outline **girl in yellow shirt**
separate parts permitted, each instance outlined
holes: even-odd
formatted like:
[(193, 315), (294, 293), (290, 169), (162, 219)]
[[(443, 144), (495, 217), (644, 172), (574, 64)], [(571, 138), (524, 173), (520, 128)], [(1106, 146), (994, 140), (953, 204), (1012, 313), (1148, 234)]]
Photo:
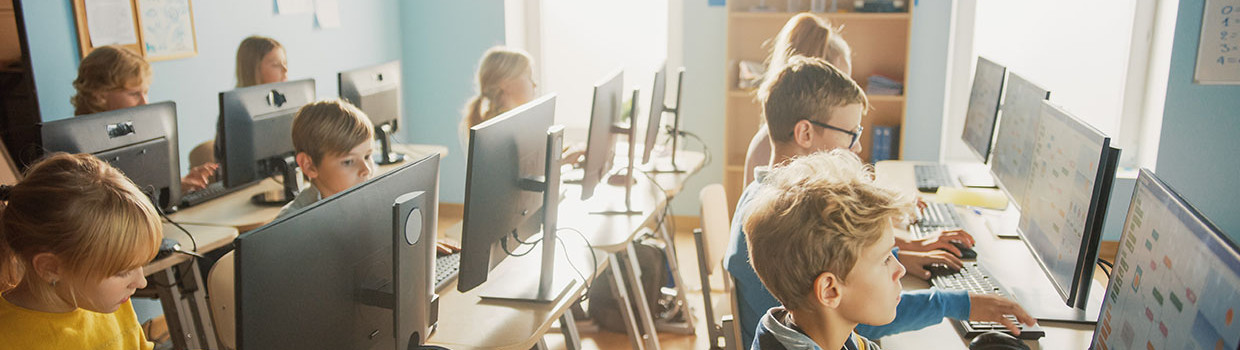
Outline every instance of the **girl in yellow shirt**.
[(106, 163), (86, 154), (72, 155), (60, 153), (49, 156), (29, 169), (23, 180), (12, 186), (0, 186), (0, 340), (0, 349), (150, 349), (154, 346), (145, 339), (128, 299), (136, 290), (147, 285), (142, 266), (153, 260), (163, 235), (159, 218), (146, 196), (120, 172)]

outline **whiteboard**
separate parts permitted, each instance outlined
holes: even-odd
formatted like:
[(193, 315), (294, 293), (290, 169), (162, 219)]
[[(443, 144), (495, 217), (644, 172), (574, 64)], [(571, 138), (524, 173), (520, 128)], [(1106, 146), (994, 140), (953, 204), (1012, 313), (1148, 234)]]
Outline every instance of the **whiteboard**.
[(1202, 18), (1202, 31), (1200, 37), (1194, 80), (1197, 84), (1240, 84), (1240, 0), (1206, 0)]

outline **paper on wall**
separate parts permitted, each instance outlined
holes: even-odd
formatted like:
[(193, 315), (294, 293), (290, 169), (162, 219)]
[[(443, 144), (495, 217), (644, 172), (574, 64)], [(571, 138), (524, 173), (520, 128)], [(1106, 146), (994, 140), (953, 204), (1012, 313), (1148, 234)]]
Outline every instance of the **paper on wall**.
[(339, 5), (338, 0), (315, 0), (315, 9), (316, 19), (320, 28), (337, 28), (341, 26), (339, 11)]
[(115, 44), (128, 45), (137, 43), (136, 30), (134, 23), (132, 4), (129, 0), (85, 0), (86, 19), (91, 45), (96, 47)]
[(288, 14), (307, 13), (313, 10), (312, 0), (276, 0), (278, 14)]

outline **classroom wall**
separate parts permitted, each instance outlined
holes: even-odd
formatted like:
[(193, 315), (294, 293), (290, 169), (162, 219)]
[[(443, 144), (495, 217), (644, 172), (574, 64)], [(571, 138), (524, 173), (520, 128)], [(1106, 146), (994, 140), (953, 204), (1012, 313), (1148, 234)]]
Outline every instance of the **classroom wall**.
[[(353, 0), (340, 3), (341, 28), (318, 29), (312, 13), (276, 15), (274, 1), (232, 0), (194, 1), (193, 11), (199, 55), (190, 58), (153, 62), (154, 77), (149, 96), (152, 102), (172, 100), (177, 103), (182, 170), (187, 169), (189, 151), (198, 144), (214, 137), (215, 124), (218, 117), (218, 93), (235, 87), (235, 49), (244, 37), (255, 34), (273, 37), (286, 47), (290, 79), (315, 78), (318, 98), (337, 97), (336, 72), (401, 58), (402, 53), (396, 0)], [(37, 1), (25, 0), (22, 5), (27, 25), (37, 27), (27, 31), (39, 103), (44, 122), (71, 117), (74, 110), (68, 99), (75, 93), (72, 84), (80, 58), (76, 28), (70, 1)]]
[(474, 76), (477, 64), (483, 53), (491, 46), (505, 44), (504, 5), (502, 1), (475, 0), (471, 1), (399, 1), (399, 14), (402, 19), (399, 28), (401, 33), (400, 42), (403, 52), (404, 87), (406, 120), (401, 133), (406, 143), (437, 144), (449, 147), (449, 154), (440, 162), (440, 201), (448, 203), (463, 203), (466, 171), (465, 151), (459, 138), (458, 128), (463, 107), (474, 91)]
[(1240, 122), (1240, 85), (1199, 85), (1192, 83), (1202, 23), (1203, 2), (1198, 0), (1180, 0), (1174, 35), (1171, 61), (1156, 169), (1157, 175), (1182, 195), (1235, 241), (1240, 241), (1240, 184), (1237, 177), (1240, 166)]

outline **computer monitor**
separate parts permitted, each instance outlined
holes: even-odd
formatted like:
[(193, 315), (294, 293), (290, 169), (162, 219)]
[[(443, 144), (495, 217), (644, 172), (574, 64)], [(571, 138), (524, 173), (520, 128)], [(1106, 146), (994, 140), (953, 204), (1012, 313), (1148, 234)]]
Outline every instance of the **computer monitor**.
[[(1035, 131), (1036, 143), (1032, 151), (1034, 162), (1030, 170), (1029, 194), (1023, 203), (1017, 231), (1066, 305), (1079, 310), (1086, 310), (1098, 247), (1120, 150), (1111, 147), (1109, 137), (1057, 106), (1044, 102), (1041, 121)], [(1066, 321), (1090, 322), (1098, 316), (1081, 312)], [(1059, 319), (1058, 317), (1038, 315), (1031, 311), (1031, 315), (1043, 319)]]
[(215, 142), (223, 142), (224, 159), (222, 163), (224, 187), (231, 188), (249, 184), (277, 174), (282, 175), (283, 191), (262, 193), (251, 198), (255, 203), (263, 205), (282, 205), (293, 199), (298, 192), (295, 153), (291, 137), (293, 120), (299, 108), (315, 99), (315, 83), (313, 79), (299, 80), (240, 88), (219, 93), (221, 119), (223, 123), (223, 132)]
[(623, 93), (623, 72), (617, 69), (595, 84), (593, 90), (592, 108), (587, 137), (587, 147), (582, 167), (584, 171), (582, 181), (581, 199), (585, 200), (592, 197), (597, 186), (613, 168), (615, 155), (615, 146), (619, 138), (620, 131), (627, 135), (630, 130), (616, 130), (621, 126)]
[[(643, 152), (642, 164), (649, 164), (653, 173), (682, 173), (687, 171), (679, 167), (676, 161), (676, 154), (678, 150), (679, 130), (679, 110), (684, 79), (685, 71), (684, 67), (680, 67), (677, 71), (677, 87), (675, 101), (675, 107), (668, 107), (665, 103), (665, 79), (666, 64), (662, 64), (656, 73), (651, 98), (651, 105), (647, 122), (647, 127)], [(673, 117), (672, 129), (670, 131), (672, 145), (670, 150), (671, 156), (668, 164), (651, 163), (652, 159), (652, 152), (655, 147), (658, 136), (662, 131), (661, 118), (664, 113), (671, 113)]]
[(153, 204), (170, 213), (180, 201), (180, 169), (177, 133), (176, 106), (174, 102), (169, 101), (81, 116), (43, 123), (40, 127), (45, 152), (88, 153), (106, 161), (123, 173), (151, 198)]
[(1034, 165), (1033, 151), (1036, 143), (1035, 134), (1030, 130), (1037, 130), (1044, 102), (1049, 99), (1050, 91), (1013, 72), (1009, 72), (1004, 100), (1001, 110), (1002, 114), (997, 132), (990, 169), (997, 180), (999, 187), (1007, 193), (1017, 207), (1025, 198), (1029, 182), (1030, 168)]
[(1125, 222), (1116, 258), (1092, 344), (1092, 349), (1240, 349), (1240, 287), (1240, 247), (1170, 187), (1145, 168), (1139, 174)]
[[(554, 279), (556, 216), (559, 203), (560, 155), (563, 139), (563, 126), (553, 125), (556, 95), (552, 94), (534, 100), (470, 128), (469, 150), (462, 233), (462, 245), (458, 290), (465, 292), (481, 286), (480, 295), (485, 298), (545, 302), (555, 301), (576, 280)], [(540, 267), (494, 274), (489, 272), (508, 256), (516, 256), (534, 252), (534, 247), (523, 249), (521, 245), (535, 245), (538, 241), (542, 246)], [(542, 235), (537, 239), (531, 238), (541, 227)]]
[(984, 163), (988, 160), (991, 148), (1000, 102), (1002, 97), (1006, 68), (984, 57), (979, 56), (977, 62), (963, 129), (962, 139), (972, 152), (980, 157)]
[(437, 216), (439, 155), (408, 163), (337, 194), (323, 199), (302, 210), (239, 236), (235, 242), (236, 341), (239, 349), (407, 349), (425, 342), (436, 320), (437, 302), (433, 296), (433, 285)]
[(375, 135), (380, 143), (380, 152), (375, 162), (382, 165), (399, 163), (406, 158), (403, 154), (393, 152), (391, 136), (398, 129), (403, 110), (401, 102), (401, 61), (389, 62), (338, 73), (338, 80), (340, 97), (361, 109), (370, 119), (375, 129)]

